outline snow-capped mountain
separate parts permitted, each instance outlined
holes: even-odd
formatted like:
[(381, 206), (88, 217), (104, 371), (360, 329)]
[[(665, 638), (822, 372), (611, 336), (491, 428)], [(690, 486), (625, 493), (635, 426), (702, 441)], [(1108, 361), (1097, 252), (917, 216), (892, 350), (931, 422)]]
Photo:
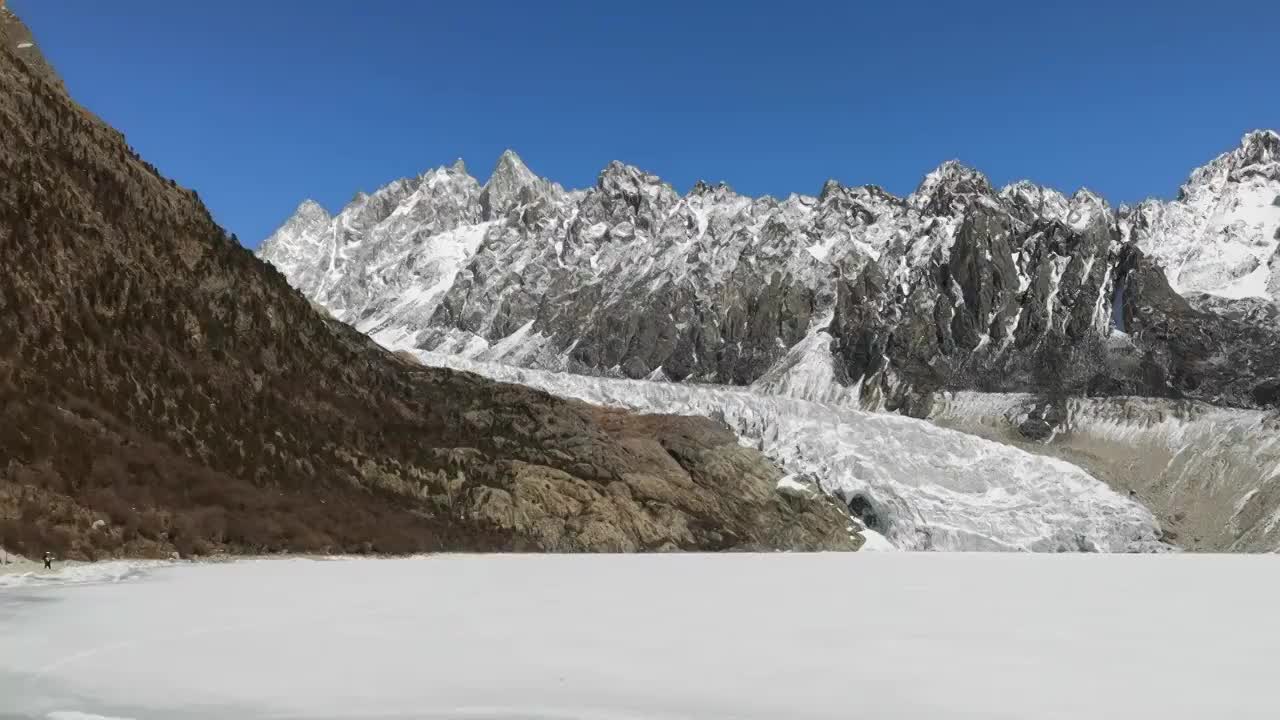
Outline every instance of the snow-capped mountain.
[[(261, 256), (276, 265), (306, 295), (389, 346), (432, 349), (558, 368), (571, 367), (606, 373), (747, 383), (757, 378), (807, 333), (816, 311), (833, 306), (838, 269), (854, 270), (875, 257), (896, 232), (911, 233), (910, 220), (897, 218), (904, 203), (875, 188), (844, 188), (829, 182), (820, 197), (747, 198), (724, 186), (699, 185), (684, 198), (657, 177), (615, 162), (603, 171), (595, 188), (571, 193), (534, 176), (513, 153), (505, 153), (483, 190), (465, 175), (439, 169), (423, 177), (445, 177), (459, 192), (448, 199), (470, 200), (469, 222), (438, 228), (409, 227), (396, 234), (387, 226), (404, 210), (360, 196), (325, 225), (309, 203), (262, 245)], [(420, 179), (393, 182), (372, 197), (415, 202)], [(445, 273), (424, 275), (405, 256), (458, 270), (446, 292), (435, 294)], [(450, 230), (452, 243), (427, 242)]]
[(567, 191), (530, 171), (513, 152), (504, 153), (484, 187), (457, 164), (359, 196), (332, 219), (307, 202), (259, 251), (311, 299), (391, 348), (433, 351), (533, 367), (604, 375), (748, 385), (824, 399), (855, 396), (863, 403), (923, 413), (916, 405), (938, 388), (1186, 397), (1256, 407), (1274, 402), (1280, 374), (1277, 333), (1240, 302), (1271, 306), (1280, 294), (1270, 270), (1280, 226), (1280, 136), (1264, 130), (1246, 135), (1240, 146), (1193, 173), (1178, 199), (1116, 210), (1087, 189), (1070, 196), (1024, 181), (996, 190), (981, 173), (952, 161), (942, 164), (906, 199), (871, 186), (847, 187), (828, 181), (818, 196), (746, 197), (723, 185), (698, 184), (684, 196), (652, 174), (615, 161), (585, 190)]
[(415, 178), (395, 181), (368, 195), (360, 193), (338, 214), (332, 217), (314, 201), (304, 201), (290, 219), (273, 236), (262, 251), (300, 291), (335, 315), (390, 346), (403, 342), (404, 327), (428, 321), (440, 300), (453, 284), (456, 274), (474, 255), (488, 228), (481, 209), (482, 188), (459, 162), (448, 168), (439, 168)]
[(1164, 265), (1172, 287), (1180, 293), (1198, 292), (1231, 298), (1266, 297), (1274, 300), (1280, 296), (1280, 256), (1276, 255), (1280, 239), (1280, 135), (1274, 132), (1259, 132), (1247, 135), (1241, 145), (1194, 172), (1180, 190), (1177, 201), (1167, 203), (1146, 201), (1125, 214), (1121, 224), (1122, 234)]

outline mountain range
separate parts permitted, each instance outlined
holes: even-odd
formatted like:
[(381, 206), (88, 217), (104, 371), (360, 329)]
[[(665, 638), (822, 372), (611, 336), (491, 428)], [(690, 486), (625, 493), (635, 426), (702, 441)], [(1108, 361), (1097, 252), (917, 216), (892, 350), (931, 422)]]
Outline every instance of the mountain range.
[[(603, 169), (594, 187), (571, 191), (536, 175), (512, 152), (503, 153), (486, 184), (478, 183), (460, 162), (359, 195), (334, 216), (308, 200), (258, 251), (318, 307), (389, 347), (433, 365), (461, 368), (609, 406), (715, 416), (791, 472), (844, 501), (855, 515), (898, 547), (921, 549), (1149, 549), (1157, 539), (1189, 549), (1247, 551), (1280, 549), (1280, 307), (1280, 134), (1260, 129), (1191, 173), (1175, 198), (1116, 207), (1084, 188), (1069, 195), (1024, 180), (996, 189), (983, 174), (954, 161), (944, 162), (903, 199), (874, 186), (846, 187), (828, 180), (816, 196), (745, 197), (724, 185), (697, 184), (683, 195), (654, 175), (616, 161)], [(967, 434), (969, 440), (911, 425), (889, 427), (863, 410), (894, 412)]]
[(996, 189), (977, 171), (951, 160), (930, 173), (909, 197), (898, 198), (874, 186), (846, 187), (829, 180), (817, 196), (745, 197), (726, 186), (700, 183), (683, 196), (656, 176), (615, 161), (603, 170), (593, 188), (569, 191), (533, 173), (512, 151), (505, 152), (483, 186), (459, 162), (358, 195), (335, 216), (306, 200), (258, 251), (311, 300), (389, 348), (452, 354), (475, 360), (607, 376), (754, 386), (820, 399), (855, 393), (862, 405), (925, 414), (928, 395), (939, 390), (1030, 392), (1053, 398), (1078, 395), (1188, 398), (1235, 407), (1268, 408), (1280, 399), (1275, 303), (1280, 293), (1280, 134), (1258, 130), (1192, 174), (1175, 199), (1114, 208), (1088, 189), (1069, 195), (1025, 181)]

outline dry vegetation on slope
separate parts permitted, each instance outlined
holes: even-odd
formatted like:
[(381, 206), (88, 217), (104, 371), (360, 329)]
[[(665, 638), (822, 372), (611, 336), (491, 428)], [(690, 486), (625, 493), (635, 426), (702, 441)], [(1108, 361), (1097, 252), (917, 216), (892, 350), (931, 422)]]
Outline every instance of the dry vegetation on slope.
[(842, 510), (823, 501), (797, 504), (772, 492), (779, 470), (709, 421), (625, 416), (462, 373), (410, 367), (344, 325), (323, 318), (270, 267), (256, 259), (216, 225), (196, 195), (166, 179), (129, 149), (122, 135), (71, 101), (34, 47), (18, 48), (29, 35), (13, 15), (0, 9), (0, 361), (0, 542), (18, 552), (92, 557), (125, 553), (240, 551), (607, 550), (852, 547)]

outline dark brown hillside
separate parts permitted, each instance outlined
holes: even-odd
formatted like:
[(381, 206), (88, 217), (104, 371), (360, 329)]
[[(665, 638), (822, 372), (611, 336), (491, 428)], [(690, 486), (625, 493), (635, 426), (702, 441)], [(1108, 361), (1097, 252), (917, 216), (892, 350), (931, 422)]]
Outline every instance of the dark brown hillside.
[(604, 550), (849, 547), (845, 516), (834, 505), (780, 498), (772, 489), (780, 471), (707, 420), (630, 417), (456, 372), (418, 368), (380, 350), (352, 329), (322, 317), (274, 271), (217, 226), (194, 192), (178, 187), (133, 153), (120, 134), (71, 101), (34, 46), (19, 48), (29, 36), (14, 16), (0, 8), (0, 542), (11, 550), (91, 556), (126, 553), (235, 551)]

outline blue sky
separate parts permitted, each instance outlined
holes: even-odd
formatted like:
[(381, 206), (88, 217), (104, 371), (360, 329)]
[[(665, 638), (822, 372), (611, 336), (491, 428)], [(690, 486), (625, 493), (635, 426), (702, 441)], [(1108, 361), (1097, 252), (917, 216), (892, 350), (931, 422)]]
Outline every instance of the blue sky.
[(1247, 129), (1280, 126), (1280, 50), (1271, 2), (1136, 3), (1113, 1), (978, 3), (522, 2), (446, 3), (379, 0), (223, 0), (219, 2), (11, 0), (80, 102), (123, 131), (141, 154), (184, 185), (196, 188), (222, 224), (253, 248), (307, 196), (337, 211), (354, 193), (461, 158), (483, 182), (503, 148), (513, 147), (536, 172), (571, 187), (587, 186), (610, 160), (619, 159), (659, 174), (683, 191), (701, 177), (752, 194), (817, 193), (828, 176), (849, 184), (876, 183), (903, 195), (943, 159), (958, 158), (1002, 183), (1025, 177), (1069, 191), (1087, 185), (1115, 202), (1172, 195), (1191, 169), (1231, 147)]

